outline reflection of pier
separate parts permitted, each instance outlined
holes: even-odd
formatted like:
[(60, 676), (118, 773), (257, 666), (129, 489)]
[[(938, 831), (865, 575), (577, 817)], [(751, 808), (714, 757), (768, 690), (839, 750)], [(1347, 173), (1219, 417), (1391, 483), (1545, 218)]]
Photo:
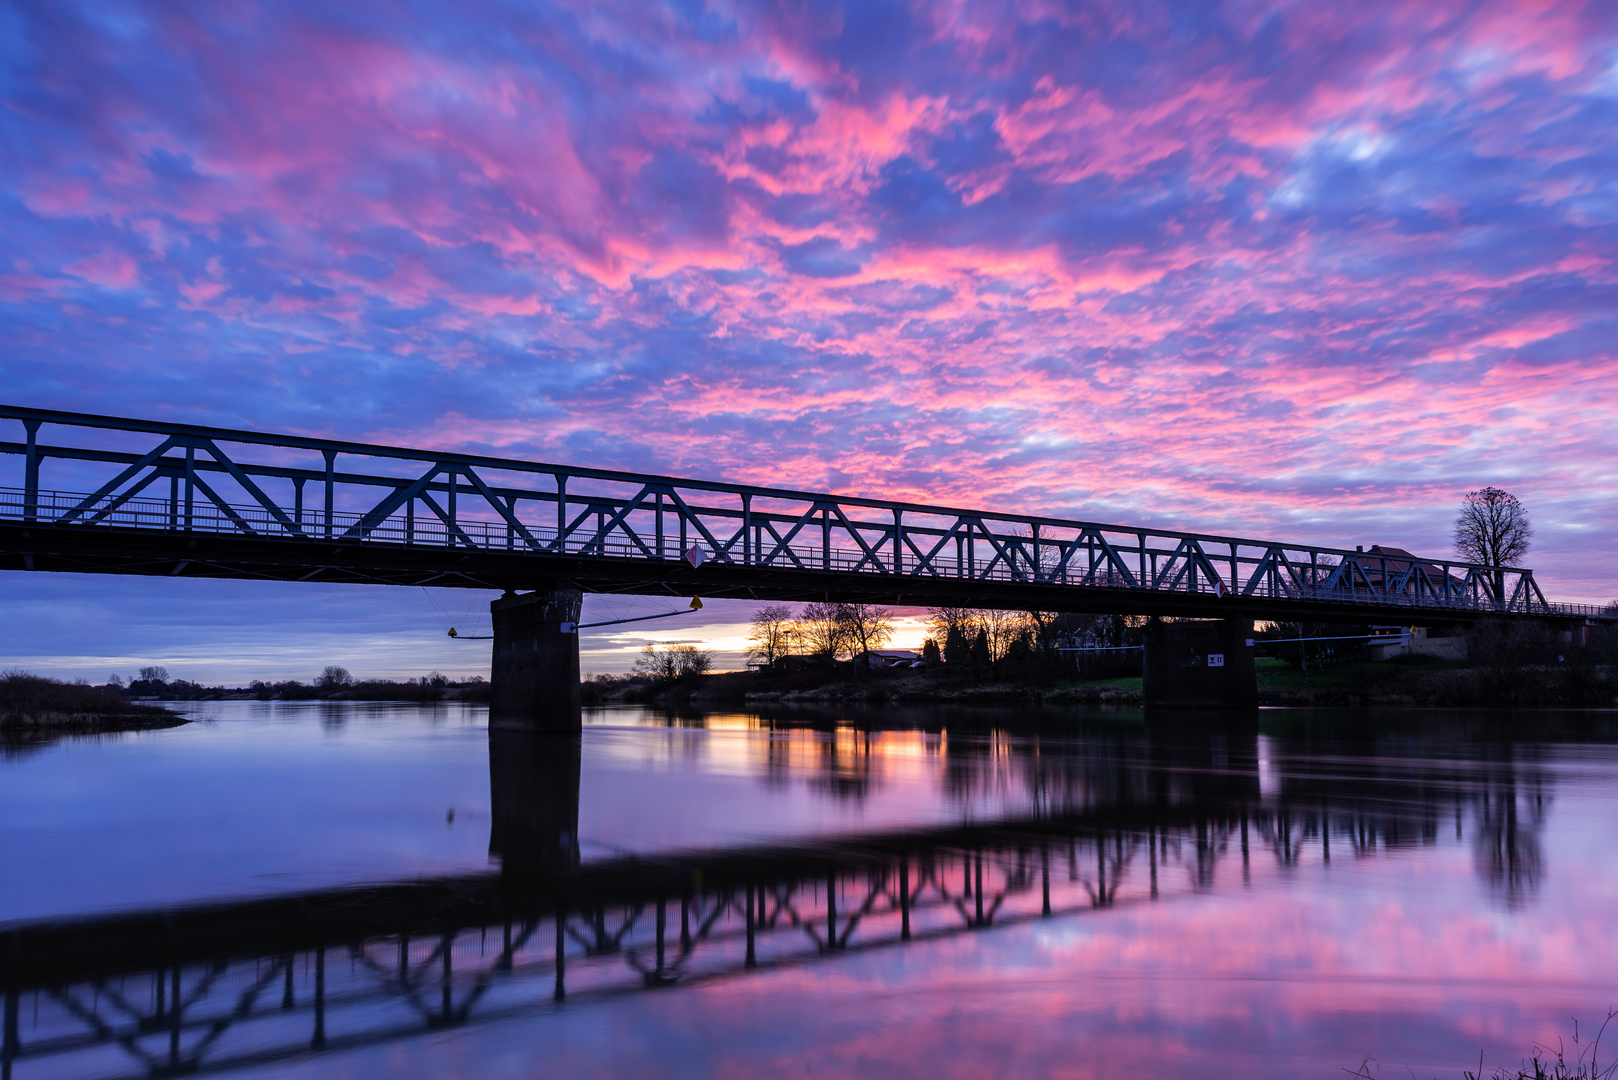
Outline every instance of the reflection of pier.
[(578, 750), (506, 744), (490, 763), (497, 808), (492, 835), (504, 872), (101, 918), (14, 926), (0, 933), (5, 1079), (41, 1074), (157, 1076), (215, 1072), (383, 1042), (639, 992), (664, 989), (1049, 918), (1098, 916), (1109, 909), (1167, 901), (1245, 878), (1261, 859), (1289, 874), (1303, 862), (1362, 857), (1462, 840), (1463, 816), (1487, 873), (1502, 859), (1508, 890), (1537, 866), (1529, 822), (1541, 801), (1533, 769), (1515, 765), (1433, 767), (1383, 757), (1333, 761), (1329, 777), (1288, 770), (1276, 744), (1250, 736), (1206, 739), (1196, 749), (1117, 739), (1059, 745), (956, 739), (947, 748), (949, 782), (967, 787), (1012, 775), (1031, 809), (1003, 820), (813, 842), (578, 863), (576, 837)]

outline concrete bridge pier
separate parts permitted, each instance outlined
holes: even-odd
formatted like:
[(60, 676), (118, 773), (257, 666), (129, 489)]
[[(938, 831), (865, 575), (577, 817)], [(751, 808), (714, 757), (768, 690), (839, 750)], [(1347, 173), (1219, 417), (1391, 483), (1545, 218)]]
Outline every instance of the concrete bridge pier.
[(582, 729), (580, 709), (578, 633), (582, 591), (551, 585), (523, 595), (510, 592), (491, 603), (493, 638), (489, 724), (491, 733), (506, 731), (577, 735)]
[(1252, 619), (1236, 616), (1215, 620), (1153, 621), (1146, 629), (1143, 674), (1144, 701), (1149, 708), (1252, 709), (1257, 707), (1256, 668), (1254, 658)]
[(578, 869), (580, 857), (578, 837), (581, 755), (580, 736), (491, 729), (489, 743), (490, 792), (491, 798), (490, 854), (499, 858), (503, 874), (509, 878), (567, 878)]

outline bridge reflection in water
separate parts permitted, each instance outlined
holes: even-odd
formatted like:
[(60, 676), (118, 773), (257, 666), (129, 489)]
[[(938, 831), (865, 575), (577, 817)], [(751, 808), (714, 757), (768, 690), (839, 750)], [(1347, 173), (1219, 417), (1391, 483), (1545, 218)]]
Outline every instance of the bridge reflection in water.
[[(1478, 867), (1509, 903), (1534, 886), (1547, 775), (1531, 762), (1440, 762), (1371, 756), (1335, 763), (1329, 776), (1287, 768), (1282, 744), (1239, 724), (1221, 734), (1157, 734), (1149, 741), (934, 738), (951, 784), (1010, 784), (1025, 810), (1000, 819), (783, 844), (580, 861), (578, 837), (579, 739), (496, 735), (490, 744), (491, 844), (500, 872), (308, 893), (271, 899), (13, 926), (0, 936), (5, 992), (3, 1076), (177, 1076), (268, 1064), (626, 995), (681, 987), (1044, 919), (1102, 918), (1112, 909), (1166, 903), (1244, 880), (1262, 861), (1287, 873), (1310, 862), (1377, 857), (1439, 844), (1471, 842)], [(897, 732), (853, 732), (867, 753)]]

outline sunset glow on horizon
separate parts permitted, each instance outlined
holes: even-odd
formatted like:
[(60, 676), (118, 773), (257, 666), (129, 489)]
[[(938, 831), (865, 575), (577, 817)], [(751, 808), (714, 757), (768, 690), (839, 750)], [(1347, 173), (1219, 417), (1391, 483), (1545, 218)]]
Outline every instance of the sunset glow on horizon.
[[(1537, 526), (1530, 564), (1550, 600), (1609, 603), (1618, 586), (1618, 7), (1608, 3), (876, 3), (773, 5), (696, 0), (661, 4), (29, 4), (6, 8), (0, 100), (4, 402), (1105, 521), (1348, 546), (1381, 543), (1443, 557), (1461, 494), (1493, 483), (1519, 495)], [(105, 584), (64, 576), (48, 591), (88, 598)], [(268, 619), (264, 633), (295, 634), (292, 614)], [(46, 589), (6, 575), (16, 597)]]

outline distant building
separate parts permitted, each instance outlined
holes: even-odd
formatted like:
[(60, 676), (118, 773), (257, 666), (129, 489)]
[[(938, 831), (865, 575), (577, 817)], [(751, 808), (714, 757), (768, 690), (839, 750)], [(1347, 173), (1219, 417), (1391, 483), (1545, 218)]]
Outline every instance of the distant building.
[[(1396, 590), (1413, 590), (1415, 576), (1409, 573), (1413, 565), (1417, 566), (1434, 588), (1443, 588), (1444, 572), (1442, 565), (1421, 558), (1406, 550), (1386, 545), (1373, 545), (1367, 550), (1357, 551), (1356, 561), (1364, 576), (1362, 581), (1357, 574), (1349, 587), (1360, 587), (1367, 583), (1378, 592), (1383, 589), (1383, 570), (1385, 565), (1389, 588)], [(1460, 581), (1452, 575), (1450, 581), (1452, 587), (1459, 587)]]
[(787, 654), (776, 658), (772, 665), (761, 662), (751, 662), (748, 667), (760, 670), (769, 670), (780, 673), (790, 673), (812, 668), (829, 666), (825, 657), (818, 654)]
[(919, 651), (910, 650), (878, 649), (868, 651), (852, 661), (857, 665), (862, 658), (870, 668), (908, 667), (922, 659)]

